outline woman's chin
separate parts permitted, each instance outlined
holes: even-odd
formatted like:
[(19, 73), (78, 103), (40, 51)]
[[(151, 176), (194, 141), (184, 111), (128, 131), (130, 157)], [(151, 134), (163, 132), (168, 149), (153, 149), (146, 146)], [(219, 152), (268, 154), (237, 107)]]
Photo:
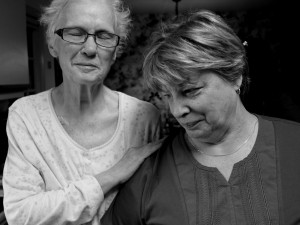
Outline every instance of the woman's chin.
[(193, 130), (185, 129), (186, 132), (190, 139), (191, 138), (201, 140), (205, 142), (210, 142), (213, 137), (211, 130), (207, 129), (197, 129)]
[(193, 130), (185, 129), (185, 130), (187, 134), (190, 138), (196, 138), (194, 139), (201, 138), (205, 135), (204, 134), (203, 131), (197, 130)]

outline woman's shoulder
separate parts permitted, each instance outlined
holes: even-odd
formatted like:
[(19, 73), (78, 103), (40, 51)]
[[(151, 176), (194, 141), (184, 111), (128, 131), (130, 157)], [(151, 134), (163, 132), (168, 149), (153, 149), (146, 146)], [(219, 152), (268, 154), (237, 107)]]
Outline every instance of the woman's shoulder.
[(50, 92), (50, 90), (48, 90), (39, 93), (27, 96), (22, 97), (14, 101), (12, 105), (9, 108), (9, 112), (16, 112), (21, 113), (23, 112), (28, 113), (28, 111), (30, 111), (40, 108), (48, 102), (48, 96)]
[(261, 118), (268, 121), (272, 122), (274, 125), (275, 129), (280, 129), (297, 131), (300, 132), (300, 122), (294, 121), (287, 119), (275, 117), (268, 116), (264, 116), (260, 115)]
[(300, 210), (299, 206), (300, 198), (300, 181), (299, 183), (300, 169), (299, 165), (300, 157), (300, 123), (293, 121), (285, 119), (270, 117), (261, 117), (264, 119), (272, 122), (273, 124), (275, 136), (276, 162), (276, 172), (277, 170), (276, 178), (277, 176), (279, 181), (278, 183), (280, 194), (282, 201), (280, 202), (282, 211), (281, 214), (281, 218), (284, 219), (284, 224), (295, 224), (294, 222), (299, 220)]
[(119, 92), (119, 95), (123, 98), (121, 99), (125, 102), (123, 103), (131, 104), (143, 107), (156, 108), (153, 104), (149, 102), (138, 98), (127, 94), (125, 93)]
[(156, 107), (151, 103), (144, 100), (139, 99), (139, 98), (128, 95), (124, 93), (119, 92), (121, 104), (124, 109), (131, 115), (138, 114), (141, 116), (145, 116), (147, 117), (152, 116), (157, 117), (160, 113), (157, 107)]

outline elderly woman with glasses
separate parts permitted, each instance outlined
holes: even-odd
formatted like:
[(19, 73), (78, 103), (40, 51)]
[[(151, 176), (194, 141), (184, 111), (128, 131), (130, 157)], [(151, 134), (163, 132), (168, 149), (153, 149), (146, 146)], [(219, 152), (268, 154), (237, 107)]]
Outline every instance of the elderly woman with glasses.
[[(5, 163), (3, 179), (4, 195), (4, 208), (6, 217), (9, 224), (18, 225), (30, 225), (47, 224), (51, 225), (74, 224), (99, 224), (101, 217), (110, 204), (116, 193), (118, 186), (129, 178), (145, 158), (159, 147), (160, 125), (159, 111), (152, 105), (104, 86), (103, 82), (117, 57), (121, 52), (127, 36), (130, 20), (128, 8), (124, 6), (121, 0), (54, 0), (45, 9), (40, 21), (47, 27), (46, 35), (50, 53), (53, 57), (57, 58), (62, 71), (63, 83), (57, 87), (37, 94), (19, 99), (10, 107), (7, 125), (7, 134), (9, 142), (8, 156)], [(153, 141), (157, 141), (151, 144), (146, 144)]]
[[(156, 35), (146, 55), (143, 68), (145, 78), (150, 87), (164, 96), (172, 114), (182, 127), (167, 138), (160, 149), (148, 158), (144, 162), (132, 178), (126, 182), (119, 192), (107, 214), (103, 217), (102, 224), (125, 225), (237, 225), (295, 225), (300, 223), (300, 123), (253, 114), (246, 110), (240, 98), (248, 83), (247, 64), (245, 50), (241, 41), (221, 17), (213, 12), (202, 10), (177, 19), (163, 27)], [(126, 207), (131, 203), (132, 207)]]

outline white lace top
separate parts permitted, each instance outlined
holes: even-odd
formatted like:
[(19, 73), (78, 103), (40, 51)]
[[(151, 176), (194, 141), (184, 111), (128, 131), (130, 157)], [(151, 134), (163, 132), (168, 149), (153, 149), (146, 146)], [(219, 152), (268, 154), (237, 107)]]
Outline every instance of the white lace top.
[(54, 111), (50, 96), (51, 90), (19, 99), (10, 107), (7, 125), (7, 132), (9, 143), (8, 155), (5, 164), (3, 177), (4, 199), (4, 208), (8, 223), (16, 225), (30, 225), (47, 224), (51, 225), (74, 224), (100, 224), (99, 220), (114, 198), (116, 191), (111, 192), (105, 199), (99, 184), (93, 175), (106, 170), (118, 162), (128, 148), (132, 146), (137, 146), (158, 139), (160, 127), (159, 112), (152, 104), (142, 101), (119, 92), (119, 115), (117, 128), (114, 134), (108, 142), (100, 146), (88, 150), (78, 144), (69, 136), (60, 123)]

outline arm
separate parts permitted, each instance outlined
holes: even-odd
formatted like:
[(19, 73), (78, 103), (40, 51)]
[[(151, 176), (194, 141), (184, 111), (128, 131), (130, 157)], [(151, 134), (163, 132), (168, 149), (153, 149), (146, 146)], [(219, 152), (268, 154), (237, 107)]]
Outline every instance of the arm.
[(160, 147), (164, 139), (160, 139), (159, 141), (153, 142), (140, 147), (134, 147), (130, 148), (118, 163), (108, 170), (101, 173), (95, 176), (99, 183), (105, 195), (110, 189), (116, 186), (125, 182), (130, 178), (139, 167), (145, 159)]
[(103, 194), (97, 180), (91, 176), (87, 176), (80, 180), (64, 184), (59, 187), (52, 188), (46, 186), (51, 184), (45, 182), (45, 173), (48, 173), (48, 176), (53, 176), (47, 171), (43, 171), (44, 162), (34, 160), (41, 152), (37, 149), (38, 143), (34, 142), (32, 137), (31, 130), (26, 127), (25, 123), (15, 112), (9, 116), (7, 127), (7, 132), (9, 143), (8, 155), (5, 164), (3, 177), (4, 197), (4, 209), (8, 223), (16, 225), (21, 224), (23, 225), (28, 224), (32, 225), (45, 224), (53, 225), (54, 224), (80, 224), (90, 221), (95, 215), (103, 198)]

